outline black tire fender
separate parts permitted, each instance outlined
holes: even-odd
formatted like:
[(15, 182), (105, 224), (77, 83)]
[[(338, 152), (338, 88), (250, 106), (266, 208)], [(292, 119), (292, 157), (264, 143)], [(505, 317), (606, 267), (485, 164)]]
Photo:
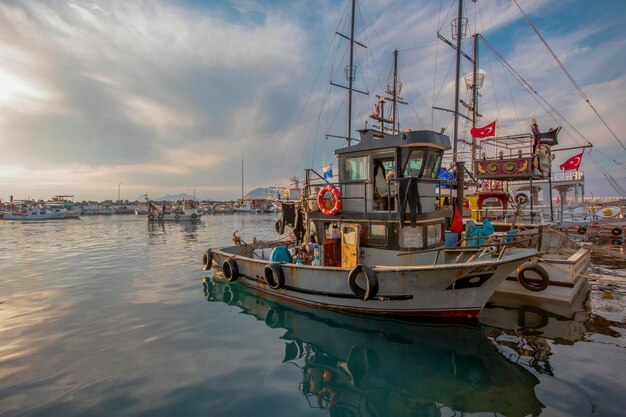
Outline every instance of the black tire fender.
[[(379, 289), (379, 285), (376, 273), (366, 265), (359, 264), (351, 270), (348, 276), (348, 284), (354, 295), (359, 299), (366, 301), (376, 297)], [(364, 289), (358, 285), (356, 281), (359, 274), (364, 274), (366, 284)]]
[(616, 227), (614, 227), (611, 232), (613, 236), (620, 236), (622, 234), (622, 230), (620, 228)]
[(582, 235), (586, 234), (587, 230), (587, 228), (583, 226), (579, 226), (577, 230), (577, 233)]
[(192, 220), (193, 219), (197, 218), (197, 214), (195, 213), (194, 212), (191, 216)]
[(157, 216), (159, 220), (163, 219), (163, 214), (159, 213), (161, 214), (157, 214), (159, 215)]
[[(518, 267), (518, 281), (522, 286), (530, 291), (537, 292), (542, 291), (548, 287), (549, 283), (549, 278), (548, 274), (545, 269), (538, 265), (533, 263), (526, 263)], [(539, 279), (530, 279), (526, 277), (526, 272), (531, 271), (539, 275)]]
[(181, 218), (180, 217), (177, 213), (177, 215), (175, 215), (175, 219), (177, 220)]
[(203, 255), (203, 268), (204, 270), (208, 270), (212, 267), (213, 259), (211, 249), (208, 249)]
[(238, 267), (236, 262), (233, 258), (229, 258), (224, 261), (222, 265), (223, 274), (227, 281), (232, 282), (239, 278), (239, 274)]
[(273, 289), (279, 289), (284, 287), (285, 282), (285, 278), (284, 273), (280, 264), (274, 262), (266, 265), (264, 269), (264, 278), (266, 283)]
[(149, 220), (153, 220), (154, 218), (154, 214), (149, 214), (148, 217)]

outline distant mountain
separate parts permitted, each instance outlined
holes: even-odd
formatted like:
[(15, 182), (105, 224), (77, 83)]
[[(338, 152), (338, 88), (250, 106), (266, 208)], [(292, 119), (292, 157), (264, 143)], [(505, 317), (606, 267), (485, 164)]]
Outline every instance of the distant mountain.
[[(150, 200), (157, 201), (171, 201), (188, 200), (192, 200), (195, 198), (191, 195), (184, 193), (180, 193), (175, 195), (167, 194), (167, 195), (154, 198), (151, 196), (149, 196)], [(145, 201), (145, 195), (141, 195), (137, 196), (136, 201)], [(199, 200), (201, 199), (198, 196), (195, 197)]]
[(260, 199), (266, 198), (267, 197), (273, 194), (277, 194), (276, 187), (268, 188), (259, 187), (251, 191), (245, 195), (245, 198)]

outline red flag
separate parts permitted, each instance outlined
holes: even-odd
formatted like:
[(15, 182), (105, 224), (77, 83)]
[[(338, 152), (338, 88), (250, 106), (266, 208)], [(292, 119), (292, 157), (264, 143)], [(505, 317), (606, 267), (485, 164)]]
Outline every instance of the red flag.
[(560, 169), (565, 171), (568, 170), (578, 170), (580, 166), (584, 150), (583, 152), (570, 158), (560, 165)]
[(473, 138), (481, 138), (492, 137), (496, 136), (497, 121), (495, 121), (483, 127), (472, 128), (470, 132)]

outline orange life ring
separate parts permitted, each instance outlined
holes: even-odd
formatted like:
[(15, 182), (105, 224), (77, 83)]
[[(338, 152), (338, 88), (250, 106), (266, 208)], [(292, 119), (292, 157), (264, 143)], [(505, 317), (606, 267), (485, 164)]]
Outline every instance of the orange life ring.
[[(319, 191), (317, 199), (318, 206), (321, 212), (328, 216), (333, 216), (340, 212), (342, 207), (341, 193), (338, 188), (330, 184), (325, 186)], [(324, 202), (324, 197), (327, 192), (331, 192), (332, 196), (331, 202), (332, 204), (331, 208), (327, 208)]]

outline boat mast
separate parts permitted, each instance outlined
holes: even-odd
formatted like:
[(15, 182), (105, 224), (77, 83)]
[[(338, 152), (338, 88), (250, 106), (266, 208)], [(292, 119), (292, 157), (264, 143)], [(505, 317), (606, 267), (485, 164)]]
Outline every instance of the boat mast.
[(398, 51), (396, 48), (393, 53), (394, 54), (393, 77), (393, 100), (392, 119), (393, 117), (392, 124), (392, 134), (395, 134), (399, 129), (399, 123), (397, 124), (398, 128), (396, 130), (397, 116), (397, 105), (398, 101), (397, 80), (397, 73), (398, 55)]
[(243, 203), (244, 195), (244, 171), (243, 158), (243, 154), (242, 152), (241, 161), (241, 197)]
[[(478, 112), (477, 108), (478, 104), (478, 35), (477, 33), (473, 35), (473, 55), (474, 63), (473, 67), (472, 92), (472, 128), (476, 128), (476, 120)], [(476, 140), (472, 135), (471, 142), (471, 167), (472, 173), (475, 165), (476, 149)]]
[(354, 69), (353, 65), (354, 53), (354, 41), (355, 19), (355, 6), (356, 0), (352, 0), (351, 23), (351, 30), (349, 52), (349, 67), (346, 75), (347, 75), (349, 83), (348, 92), (349, 95), (348, 100), (348, 110), (347, 139), (347, 143), (349, 147), (351, 145), (351, 141), (352, 109), (352, 99), (353, 89)]
[(457, 153), (458, 133), (459, 117), (460, 83), (460, 67), (461, 49), (463, 25), (463, 0), (459, 0), (458, 4), (458, 8), (456, 49), (456, 66), (455, 89), (454, 121), (453, 151), (453, 165), (456, 165), (457, 159)]

